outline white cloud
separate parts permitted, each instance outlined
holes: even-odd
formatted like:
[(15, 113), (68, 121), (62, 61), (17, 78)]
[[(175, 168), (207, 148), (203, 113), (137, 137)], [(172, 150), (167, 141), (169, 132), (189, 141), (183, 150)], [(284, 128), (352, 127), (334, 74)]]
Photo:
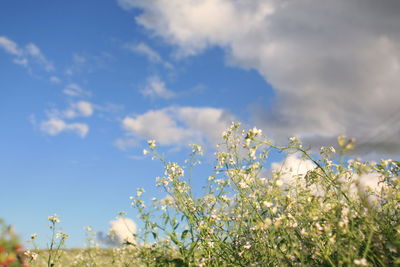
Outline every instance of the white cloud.
[(136, 5), (135, 1), (127, 0), (117, 0), (118, 4), (124, 9), (128, 10), (136, 7)]
[(102, 52), (96, 55), (84, 54), (85, 55), (75, 53), (72, 55), (71, 62), (65, 69), (65, 73), (67, 76), (82, 75), (89, 73), (92, 73), (99, 69), (106, 69), (110, 67), (111, 62), (114, 58), (110, 53)]
[[(301, 158), (299, 153), (295, 154), (292, 154), (287, 157), (281, 162), (276, 162), (271, 164), (271, 170), (274, 175), (278, 175), (279, 179), (283, 181), (283, 186), (301, 186), (305, 187), (306, 183), (304, 179), (306, 174), (316, 168), (316, 165), (310, 160)], [(348, 196), (353, 197), (366, 197), (371, 204), (379, 200), (377, 196), (384, 187), (384, 183), (381, 183), (382, 179), (381, 175), (375, 172), (370, 173), (365, 173), (361, 175), (354, 173), (350, 179), (338, 178), (338, 181), (342, 183), (344, 189), (348, 191)], [(319, 195), (324, 194), (324, 190), (316, 184), (313, 184), (308, 187), (315, 193)]]
[(126, 116), (121, 124), (127, 133), (141, 139), (154, 139), (162, 145), (184, 146), (191, 142), (200, 143), (209, 143), (214, 144), (220, 141), (220, 136), (222, 131), (229, 126), (231, 122), (236, 119), (225, 110), (207, 107), (196, 108), (194, 107), (169, 107), (158, 110), (151, 110), (143, 114), (134, 116)]
[(148, 78), (146, 87), (140, 92), (145, 96), (147, 96), (153, 98), (159, 97), (165, 99), (169, 99), (174, 97), (177, 95), (172, 91), (167, 89), (164, 82), (160, 80), (161, 79), (157, 76), (153, 76)]
[(132, 52), (146, 56), (149, 61), (154, 63), (158, 63), (164, 65), (164, 67), (168, 68), (172, 68), (173, 66), (168, 62), (164, 60), (163, 59), (156, 51), (146, 44), (142, 42), (141, 43), (135, 44), (126, 44), (124, 47)]
[(7, 53), (17, 56), (21, 56), (22, 54), (22, 52), (16, 43), (9, 39), (3, 36), (0, 36), (0, 48), (4, 49)]
[[(300, 0), (296, 1), (280, 0), (214, 0), (192, 1), (170, 0), (117, 0), (123, 9), (139, 8), (143, 11), (137, 17), (137, 22), (172, 44), (178, 47), (181, 55), (194, 55), (211, 46), (219, 46), (226, 49), (230, 63), (246, 68), (254, 68), (271, 84), (276, 92), (277, 98), (272, 108), (261, 109), (255, 115), (255, 121), (269, 132), (276, 136), (299, 135), (305, 137), (328, 138), (345, 133), (358, 138), (359, 142), (367, 149), (400, 151), (398, 106), (400, 77), (400, 16), (400, 5), (398, 0), (356, 0), (318, 1)], [(395, 114), (392, 123), (386, 123), (391, 114)], [(378, 128), (382, 129), (371, 137), (371, 132)]]
[(56, 76), (52, 76), (49, 78), (50, 82), (57, 84), (61, 82), (61, 80)]
[(18, 65), (20, 65), (24, 67), (28, 67), (28, 63), (29, 63), (27, 58), (19, 57), (18, 58), (14, 58), (13, 60), (13, 64), (14, 63)]
[(116, 140), (115, 139), (114, 145), (121, 150), (127, 150), (127, 149), (132, 147), (136, 147), (138, 144), (137, 140), (130, 138), (120, 138)]
[(91, 92), (84, 89), (79, 85), (75, 83), (71, 83), (67, 85), (63, 91), (64, 94), (74, 97), (87, 97), (91, 96)]
[(46, 113), (48, 119), (42, 122), (39, 127), (41, 131), (52, 136), (58, 135), (64, 132), (69, 132), (74, 133), (78, 135), (83, 138), (88, 134), (89, 130), (89, 126), (84, 123), (74, 122), (70, 123), (65, 121), (65, 119), (73, 119), (79, 117), (89, 117), (93, 115), (94, 109), (93, 105), (89, 102), (83, 101), (78, 101), (80, 102), (71, 103), (67, 109), (63, 111), (56, 109), (47, 110)]
[(71, 132), (83, 138), (86, 136), (89, 130), (89, 126), (87, 124), (79, 123), (67, 123), (61, 119), (53, 118), (48, 119), (48, 120), (41, 123), (40, 128), (41, 131), (52, 136), (55, 136), (60, 134), (63, 132)]
[(79, 117), (89, 117), (93, 115), (95, 107), (92, 103), (85, 101), (77, 101), (79, 102), (70, 103), (69, 107), (66, 109), (62, 111), (57, 109), (51, 109), (46, 111), (46, 114), (48, 118), (66, 119), (73, 119)]
[(69, 108), (63, 112), (64, 117), (69, 119), (79, 117), (89, 117), (93, 115), (93, 106), (90, 102), (84, 101), (81, 101), (71, 104)]
[(26, 47), (26, 50), (29, 55), (38, 63), (42, 65), (45, 69), (46, 71), (51, 72), (49, 71), (54, 71), (54, 67), (52, 63), (46, 59), (46, 58), (42, 53), (38, 47), (34, 44), (33, 43), (29, 43)]
[(279, 179), (281, 179), (285, 184), (290, 185), (294, 185), (301, 181), (309, 171), (315, 169), (316, 165), (312, 161), (300, 158), (298, 154), (292, 154), (287, 157), (281, 162), (277, 163), (272, 163), (271, 166), (272, 172), (279, 175)]
[(114, 245), (116, 246), (124, 244), (125, 242), (136, 243), (134, 236), (137, 232), (137, 228), (136, 223), (132, 220), (128, 218), (118, 218), (115, 220), (109, 222), (110, 226), (107, 236), (103, 232), (99, 232), (97, 236), (100, 242), (109, 245)]
[(87, 61), (86, 57), (83, 56), (78, 54), (74, 54), (73, 57), (73, 62), (76, 64), (82, 64), (86, 62), (87, 62)]
[(16, 57), (13, 60), (14, 63), (21, 66), (28, 67), (29, 63), (34, 62), (43, 67), (48, 72), (54, 71), (54, 67), (52, 63), (46, 58), (40, 50), (39, 47), (32, 43), (30, 43), (24, 48), (20, 48), (18, 44), (4, 36), (0, 36), (0, 47), (6, 52)]

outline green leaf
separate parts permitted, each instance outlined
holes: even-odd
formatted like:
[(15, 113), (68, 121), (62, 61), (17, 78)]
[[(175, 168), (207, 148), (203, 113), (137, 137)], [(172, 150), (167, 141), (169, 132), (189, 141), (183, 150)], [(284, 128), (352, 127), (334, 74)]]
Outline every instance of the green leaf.
[(186, 237), (189, 232), (189, 230), (184, 230), (181, 235), (181, 238), (182, 240), (186, 238)]
[(151, 232), (152, 234), (154, 239), (157, 239), (157, 233), (153, 231)]

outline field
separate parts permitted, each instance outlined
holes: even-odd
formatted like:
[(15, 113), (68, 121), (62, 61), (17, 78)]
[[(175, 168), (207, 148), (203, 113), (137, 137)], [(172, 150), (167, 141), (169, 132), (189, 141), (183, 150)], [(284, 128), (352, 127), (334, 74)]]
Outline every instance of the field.
[[(48, 251), (20, 251), (14, 246), (7, 249), (12, 250), (30, 266), (396, 266), (400, 265), (400, 162), (385, 159), (378, 163), (349, 160), (344, 155), (354, 147), (354, 140), (339, 136), (337, 147), (323, 147), (318, 155), (305, 150), (298, 139), (292, 137), (286, 146), (275, 146), (258, 129), (242, 130), (238, 124), (233, 125), (223, 133), (224, 142), (219, 146), (213, 175), (209, 177), (207, 190), (201, 197), (194, 195), (191, 185), (190, 170), (200, 163), (203, 148), (192, 144), (192, 152), (184, 166), (163, 159), (157, 152), (156, 141), (148, 141), (149, 149), (143, 152), (161, 160), (165, 168), (164, 176), (157, 179), (157, 185), (167, 196), (163, 199), (155, 199), (149, 204), (143, 201), (144, 190), (139, 188), (131, 204), (139, 211), (144, 227), (127, 239), (118, 247), (106, 249), (97, 247), (94, 235), (88, 235), (88, 249), (66, 250), (62, 248), (69, 235), (58, 232), (59, 218), (54, 216), (49, 216), (50, 228), (53, 234)], [(268, 178), (265, 168), (270, 150), (286, 151), (293, 160), (294, 155), (309, 165), (306, 170), (295, 172), (287, 166), (273, 167)], [(11, 238), (2, 238), (3, 254), (13, 255), (4, 249)], [(1, 266), (17, 266), (17, 256), (13, 262), (7, 263), (3, 256)], [(32, 243), (36, 237), (32, 235)]]

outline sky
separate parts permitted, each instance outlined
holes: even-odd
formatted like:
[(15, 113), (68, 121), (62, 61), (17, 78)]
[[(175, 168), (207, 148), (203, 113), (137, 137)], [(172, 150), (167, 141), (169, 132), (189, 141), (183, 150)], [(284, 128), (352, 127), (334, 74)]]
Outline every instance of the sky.
[[(212, 153), (222, 131), (233, 121), (239, 121), (249, 127), (258, 126), (269, 137), (279, 143), (291, 136), (301, 137), (310, 147), (334, 144), (336, 137), (343, 134), (357, 139), (355, 155), (370, 158), (390, 157), (398, 158), (400, 147), (400, 31), (400, 2), (396, 0), (339, 0), (335, 1), (243, 0), (135, 0), (81, 1), (39, 0), (35, 1), (5, 0), (0, 2), (0, 216), (15, 227), (23, 240), (36, 232), (44, 246), (49, 235), (46, 217), (58, 213), (64, 231), (70, 234), (69, 246), (78, 247), (84, 244), (84, 226), (92, 225), (95, 230), (105, 231), (118, 212), (124, 209), (133, 220), (136, 214), (128, 202), (137, 187), (143, 187), (149, 196), (158, 195), (154, 178), (162, 174), (162, 164), (142, 155), (148, 139), (156, 139), (162, 152), (171, 160), (181, 160), (189, 153), (187, 143), (201, 143), (207, 151), (206, 162), (212, 163)], [(200, 170), (199, 176), (207, 178), (207, 170)], [(201, 177), (196, 185), (201, 187)], [(273, 156), (271, 161), (281, 160)]]

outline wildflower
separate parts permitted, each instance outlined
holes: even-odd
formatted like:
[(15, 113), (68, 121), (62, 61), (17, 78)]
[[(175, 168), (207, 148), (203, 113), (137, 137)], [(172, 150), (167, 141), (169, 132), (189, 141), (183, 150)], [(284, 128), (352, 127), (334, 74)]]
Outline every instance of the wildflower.
[(322, 146), (320, 149), (321, 154), (324, 154), (329, 157), (330, 156), (334, 155), (336, 152), (335, 148), (331, 146), (330, 147), (326, 147)]
[(190, 145), (192, 148), (192, 152), (193, 154), (197, 154), (201, 155), (203, 154), (202, 147), (200, 145), (194, 144), (190, 144)]
[(281, 187), (283, 185), (283, 181), (279, 179), (274, 183), (279, 187)]
[(292, 146), (300, 147), (302, 146), (301, 143), (300, 139), (296, 137), (290, 137), (289, 139), (290, 143), (288, 143)]
[(29, 250), (28, 250), (24, 252), (24, 255), (28, 257), (30, 260), (31, 261), (35, 261), (37, 259), (38, 255), (38, 254)]
[(150, 153), (148, 150), (144, 149), (143, 150), (143, 155), (146, 155)]
[(364, 258), (360, 259), (355, 259), (354, 262), (355, 265), (366, 266), (368, 266), (367, 260)]
[(48, 220), (53, 223), (59, 223), (60, 221), (58, 216), (54, 215), (55, 216), (48, 216)]
[(273, 203), (268, 201), (264, 201), (263, 204), (265, 207), (269, 208), (273, 206)]
[(66, 239), (69, 238), (69, 235), (65, 233), (61, 232), (60, 232), (56, 234), (56, 238), (62, 239)]
[(147, 142), (150, 148), (151, 150), (152, 148), (152, 150), (156, 148), (156, 141), (154, 140), (148, 140)]
[(248, 250), (249, 249), (251, 248), (251, 244), (248, 242), (247, 241), (246, 245), (243, 246), (243, 248)]
[(136, 195), (137, 197), (141, 197), (142, 195), (145, 191), (143, 188), (137, 188), (136, 191)]

